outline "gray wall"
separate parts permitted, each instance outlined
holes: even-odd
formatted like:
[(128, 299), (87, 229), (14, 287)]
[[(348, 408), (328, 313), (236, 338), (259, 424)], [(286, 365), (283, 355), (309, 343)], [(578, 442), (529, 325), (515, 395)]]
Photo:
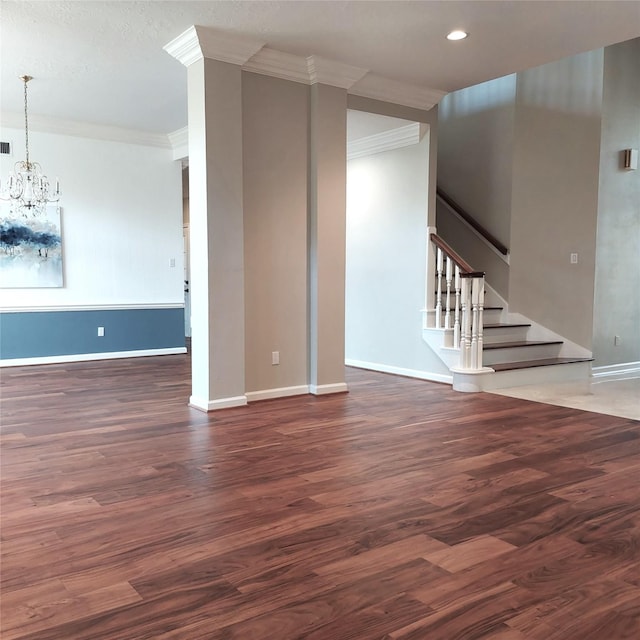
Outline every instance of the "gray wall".
[[(243, 125), (245, 301), (246, 388), (248, 392), (307, 384), (307, 200), (307, 177), (309, 88), (301, 84), (252, 73), (242, 73)], [(271, 362), (272, 351), (280, 351), (280, 365), (274, 366)]]
[[(495, 235), (509, 247), (511, 254), (508, 269), (442, 207), (438, 211), (438, 232), (477, 268), (486, 271), (488, 282), (509, 300), (509, 310), (521, 313), (585, 348), (592, 349), (594, 285), (603, 82), (603, 50), (596, 50), (466, 89), (446, 97), (441, 106), (438, 180), (444, 189)], [(570, 264), (571, 253), (578, 253), (578, 264)]]
[[(517, 87), (513, 168), (509, 302), (510, 311), (517, 311), (587, 349), (591, 349), (598, 187), (603, 50), (598, 50), (562, 60), (518, 74)], [(570, 264), (570, 253), (578, 253), (578, 264)]]
[(442, 202), (437, 201), (437, 233), (475, 269), (485, 273), (487, 283), (504, 298), (508, 298), (509, 276), (509, 266), (506, 261), (485, 243)]
[[(596, 366), (601, 366), (640, 361), (640, 170), (626, 171), (621, 168), (621, 150), (628, 148), (640, 149), (640, 38), (606, 48), (604, 56), (604, 82), (599, 193), (593, 351)], [(613, 345), (615, 335), (620, 336), (620, 346)]]
[[(438, 154), (438, 186), (458, 202), (484, 227), (509, 248), (510, 241), (511, 203), (516, 84), (516, 74), (450, 93), (442, 100), (439, 111), (439, 130), (442, 141)], [(508, 297), (509, 268), (507, 264), (483, 242), (440, 201), (437, 206), (437, 232), (475, 268), (486, 273), (487, 282), (504, 297)]]
[(505, 245), (509, 247), (510, 235), (511, 195), (516, 85), (516, 75), (506, 77), (455, 92), (446, 96), (442, 101), (439, 111), (439, 130), (441, 138), (445, 143), (440, 146), (438, 157), (438, 185), (450, 195), (455, 194), (455, 199), (480, 223)]

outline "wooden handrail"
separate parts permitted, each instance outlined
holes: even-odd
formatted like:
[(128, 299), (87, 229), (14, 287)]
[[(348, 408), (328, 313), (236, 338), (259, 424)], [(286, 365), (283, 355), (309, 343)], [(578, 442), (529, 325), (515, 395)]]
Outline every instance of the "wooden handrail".
[(438, 197), (444, 202), (461, 218), (466, 222), (486, 240), (498, 251), (504, 256), (508, 255), (509, 251), (507, 247), (503, 244), (492, 234), (487, 230), (478, 222), (459, 204), (438, 187), (436, 192)]
[(441, 238), (437, 234), (431, 233), (430, 236), (431, 242), (442, 250), (446, 255), (452, 259), (455, 264), (459, 267), (462, 273), (475, 273), (475, 270)]

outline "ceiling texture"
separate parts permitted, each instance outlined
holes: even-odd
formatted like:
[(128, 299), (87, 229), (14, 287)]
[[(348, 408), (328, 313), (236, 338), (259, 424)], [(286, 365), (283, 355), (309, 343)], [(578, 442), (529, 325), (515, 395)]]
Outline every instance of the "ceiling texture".
[[(565, 57), (640, 36), (640, 0), (428, 1), (232, 1), (56, 1), (0, 0), (0, 109), (4, 115), (20, 113), (23, 107), (22, 85), (17, 76), (28, 74), (35, 78), (29, 86), (29, 115), (164, 134), (178, 130), (187, 124), (186, 68), (162, 48), (192, 25), (211, 27), (220, 32), (255, 38), (274, 49), (304, 57), (314, 55), (370, 70), (381, 76), (435, 90), (448, 92)], [(468, 39), (450, 43), (444, 36), (453, 28), (469, 31)]]

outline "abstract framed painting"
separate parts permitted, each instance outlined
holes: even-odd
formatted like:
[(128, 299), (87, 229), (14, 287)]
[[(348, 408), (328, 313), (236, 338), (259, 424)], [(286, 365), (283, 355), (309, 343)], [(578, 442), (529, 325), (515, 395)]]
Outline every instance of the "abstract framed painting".
[(63, 287), (61, 211), (57, 204), (47, 205), (45, 214), (35, 217), (24, 217), (11, 212), (9, 205), (0, 205), (0, 288), (32, 288)]

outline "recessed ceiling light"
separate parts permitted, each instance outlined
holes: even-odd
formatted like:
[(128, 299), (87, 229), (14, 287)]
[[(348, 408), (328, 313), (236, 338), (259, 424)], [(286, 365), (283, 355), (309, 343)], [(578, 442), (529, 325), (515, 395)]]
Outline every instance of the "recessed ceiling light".
[(446, 36), (448, 40), (456, 41), (459, 40), (465, 39), (468, 35), (468, 33), (464, 31), (460, 30), (455, 30), (453, 31), (452, 31)]

